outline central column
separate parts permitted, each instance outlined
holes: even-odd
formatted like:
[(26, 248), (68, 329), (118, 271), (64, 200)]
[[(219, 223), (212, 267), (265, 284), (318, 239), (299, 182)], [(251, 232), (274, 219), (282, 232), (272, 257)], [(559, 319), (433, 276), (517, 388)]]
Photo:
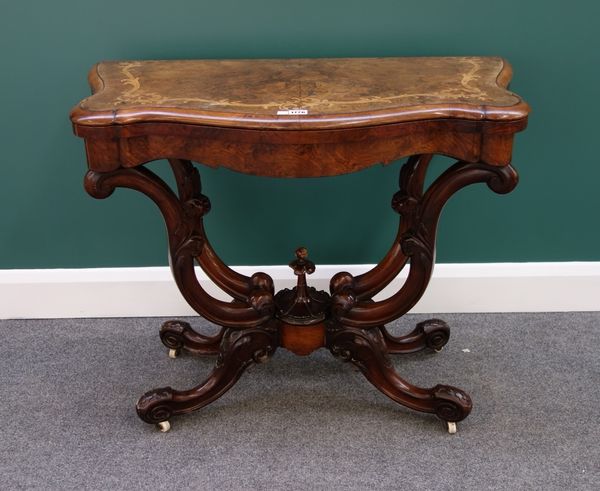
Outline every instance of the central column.
[(280, 332), (280, 345), (298, 355), (304, 356), (325, 345), (325, 321), (329, 311), (330, 295), (324, 291), (319, 291), (312, 287), (307, 287), (306, 275), (315, 272), (315, 264), (307, 258), (308, 253), (306, 248), (301, 247), (296, 250), (296, 259), (289, 264), (298, 278), (296, 287), (279, 291), (274, 298), (276, 309), (276, 317), (281, 321)]

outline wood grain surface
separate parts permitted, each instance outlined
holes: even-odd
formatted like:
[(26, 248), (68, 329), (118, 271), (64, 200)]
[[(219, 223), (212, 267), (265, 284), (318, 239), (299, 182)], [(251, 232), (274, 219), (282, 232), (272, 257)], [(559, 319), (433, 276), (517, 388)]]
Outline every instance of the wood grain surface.
[(90, 72), (89, 79), (94, 95), (84, 100), (72, 110), (71, 117), (75, 125), (101, 126), (142, 122), (171, 122), (215, 126), (261, 129), (326, 129), (368, 126), (390, 123), (452, 118), (472, 120), (513, 121), (526, 118), (529, 108), (521, 98), (506, 89), (512, 73), (510, 65), (500, 57), (426, 57), (419, 58), (276, 59), (262, 60), (183, 60), (161, 61), (117, 61), (97, 63)]

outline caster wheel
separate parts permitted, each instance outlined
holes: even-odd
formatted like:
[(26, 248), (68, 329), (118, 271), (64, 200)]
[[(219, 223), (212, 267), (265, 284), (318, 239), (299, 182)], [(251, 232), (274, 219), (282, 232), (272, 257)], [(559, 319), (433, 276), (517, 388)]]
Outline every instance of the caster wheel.
[(441, 353), (439, 352), (443, 351), (443, 347), (441, 347), (439, 348), (433, 350), (437, 353)]
[(269, 356), (265, 353), (266, 354), (262, 354), (256, 357), (256, 362), (260, 364), (264, 364), (265, 363), (269, 360)]
[(447, 422), (447, 427), (449, 435), (450, 434), (456, 434), (457, 432), (457, 423), (455, 422)]
[(170, 421), (165, 421), (158, 423), (157, 426), (160, 432), (166, 433), (167, 432), (170, 430), (171, 426), (169, 422)]
[(178, 357), (178, 350), (174, 349), (170, 349), (168, 354), (169, 358), (170, 358), (174, 359)]

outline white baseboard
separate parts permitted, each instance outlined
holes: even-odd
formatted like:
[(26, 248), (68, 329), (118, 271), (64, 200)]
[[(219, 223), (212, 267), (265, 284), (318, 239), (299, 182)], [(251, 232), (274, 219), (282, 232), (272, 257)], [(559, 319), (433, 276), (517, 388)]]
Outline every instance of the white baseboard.
[[(179, 294), (167, 267), (135, 268), (57, 269), (43, 270), (0, 270), (0, 318), (47, 318), (177, 316), (195, 315)], [(555, 262), (549, 263), (437, 264), (431, 283), (425, 294), (412, 311), (416, 313), (589, 311), (600, 310), (600, 262)], [(309, 285), (328, 291), (329, 278), (338, 271), (347, 271), (355, 275), (368, 270), (373, 265), (321, 265), (309, 279)], [(295, 278), (288, 266), (242, 266), (233, 268), (247, 276), (257, 271), (264, 271), (273, 277), (277, 289), (294, 286)], [(198, 270), (198, 276), (204, 288), (222, 300), (228, 298)], [(385, 298), (397, 290), (406, 276), (404, 272), (376, 298)]]

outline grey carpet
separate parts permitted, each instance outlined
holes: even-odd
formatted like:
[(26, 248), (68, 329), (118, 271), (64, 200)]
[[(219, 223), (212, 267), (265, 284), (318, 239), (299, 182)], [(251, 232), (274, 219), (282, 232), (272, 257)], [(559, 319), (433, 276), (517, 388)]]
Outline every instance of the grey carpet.
[[(193, 414), (172, 419), (172, 431), (164, 435), (138, 419), (133, 406), (139, 394), (158, 386), (191, 387), (208, 373), (215, 358), (169, 358), (156, 333), (162, 319), (0, 321), (0, 415), (0, 489), (267, 489), (271, 490), (402, 489), (600, 489), (600, 361), (600, 313), (561, 314), (445, 315), (452, 328), (450, 344), (440, 354), (422, 353), (393, 357), (402, 376), (423, 387), (447, 382), (470, 392), (475, 408), (453, 437), (434, 416), (413, 412), (395, 404), (373, 388), (357, 370), (332, 358), (325, 350), (300, 358), (280, 349), (269, 363), (251, 368), (228, 394), (213, 404)], [(404, 333), (425, 316), (408, 316), (393, 328)], [(200, 320), (192, 320), (194, 327), (202, 327)]]

